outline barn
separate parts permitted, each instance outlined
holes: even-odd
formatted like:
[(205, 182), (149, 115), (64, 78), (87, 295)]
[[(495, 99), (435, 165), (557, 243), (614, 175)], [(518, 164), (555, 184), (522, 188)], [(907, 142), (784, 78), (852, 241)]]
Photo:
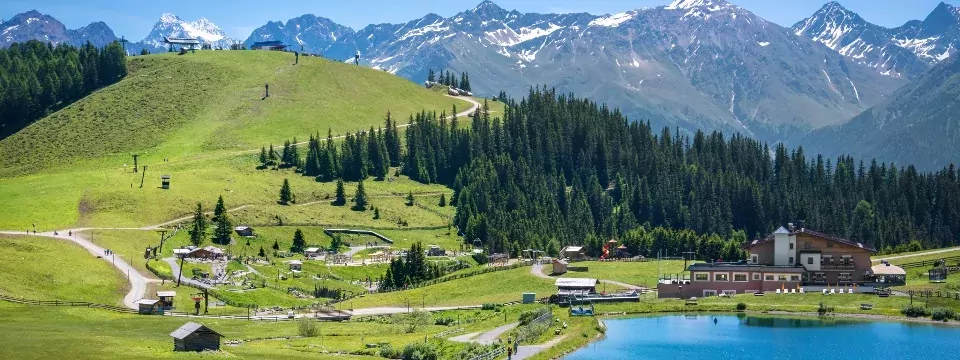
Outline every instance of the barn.
[(188, 322), (170, 334), (174, 339), (174, 351), (190, 351), (219, 350), (220, 345), (220, 341), (223, 336), (215, 331), (203, 325), (192, 322)]

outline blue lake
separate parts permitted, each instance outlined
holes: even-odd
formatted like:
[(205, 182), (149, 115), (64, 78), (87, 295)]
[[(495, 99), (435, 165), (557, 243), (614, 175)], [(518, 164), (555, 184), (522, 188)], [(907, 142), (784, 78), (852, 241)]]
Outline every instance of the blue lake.
[(607, 327), (606, 337), (565, 357), (566, 360), (673, 359), (756, 359), (760, 360), (815, 359), (857, 360), (862, 359), (960, 359), (960, 327), (890, 322), (874, 322), (828, 319), (793, 319), (726, 315), (718, 316), (701, 315), (696, 317), (679, 315), (605, 320)]

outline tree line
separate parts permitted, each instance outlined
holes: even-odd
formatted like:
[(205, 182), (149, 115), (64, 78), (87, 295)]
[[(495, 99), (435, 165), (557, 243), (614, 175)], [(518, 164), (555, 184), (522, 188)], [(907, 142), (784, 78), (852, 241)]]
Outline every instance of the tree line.
[(466, 72), (462, 72), (459, 76), (459, 80), (457, 74), (449, 71), (445, 72), (442, 68), (439, 74), (435, 73), (433, 69), (429, 69), (428, 72), (427, 81), (433, 83), (437, 83), (459, 89), (468, 91), (472, 91), (469, 78), (469, 74)]
[(405, 259), (397, 258), (392, 260), (384, 275), (380, 280), (379, 290), (386, 291), (402, 289), (430, 280), (438, 278), (450, 272), (462, 269), (467, 266), (461, 263), (445, 263), (433, 261), (428, 262), (426, 258), (426, 253), (423, 248), (421, 243), (418, 242), (411, 245), (410, 249), (407, 253)]
[[(522, 101), (507, 100), (503, 119), (491, 119), (486, 109), (473, 114), (469, 131), (432, 113), (420, 113), (408, 129), (402, 172), (420, 182), (448, 184), (456, 191), (450, 202), (458, 207), (454, 222), (468, 242), (478, 239), (491, 251), (516, 253), (521, 248), (582, 244), (590, 238), (621, 239), (640, 227), (691, 231), (737, 242), (764, 236), (785, 223), (804, 220), (807, 227), (873, 245), (884, 251), (896, 251), (915, 239), (928, 248), (960, 245), (960, 183), (957, 169), (952, 165), (936, 172), (924, 173), (913, 167), (859, 160), (846, 156), (831, 160), (818, 155), (808, 157), (802, 148), (790, 150), (780, 143), (774, 147), (739, 134), (728, 136), (720, 132), (683, 135), (667, 128), (655, 133), (649, 123), (628, 121), (618, 110), (570, 95), (558, 95), (553, 89), (532, 89)], [(663, 247), (653, 245), (635, 252), (650, 255)], [(668, 247), (670, 256), (701, 247), (687, 249)]]
[(102, 87), (115, 83), (125, 77), (127, 73), (125, 53), (118, 42), (111, 43), (101, 49), (96, 47), (89, 42), (79, 48), (65, 44), (55, 45), (33, 40), (23, 43), (12, 43), (8, 49), (0, 49), (0, 120), (0, 139), (11, 135), (35, 121), (85, 96)]

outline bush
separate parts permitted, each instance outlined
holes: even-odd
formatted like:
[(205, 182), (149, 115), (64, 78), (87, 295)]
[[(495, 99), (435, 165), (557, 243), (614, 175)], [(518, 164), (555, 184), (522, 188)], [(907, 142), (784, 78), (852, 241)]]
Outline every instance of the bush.
[(931, 315), (933, 320), (939, 321), (943, 321), (945, 322), (952, 319), (956, 319), (956, 314), (953, 309), (945, 308), (939, 308), (932, 310)]
[(418, 342), (407, 345), (403, 350), (401, 358), (404, 360), (438, 360), (438, 352), (435, 346), (431, 344)]
[(903, 308), (901, 311), (902, 314), (908, 317), (916, 318), (919, 317), (924, 317), (930, 315), (926, 309), (922, 307), (910, 305)]
[(308, 317), (302, 317), (298, 322), (298, 331), (300, 336), (307, 337), (316, 337), (319, 333), (319, 328), (316, 320), (312, 319)]
[(486, 303), (482, 304), (482, 310), (490, 310), (499, 311), (502, 306), (501, 304), (491, 303)]
[(741, 302), (736, 305), (736, 310), (740, 311), (744, 311), (747, 309), (747, 305), (745, 303)]
[(379, 356), (390, 359), (399, 359), (401, 356), (400, 352), (394, 349), (392, 345), (388, 343), (381, 345), (379, 351)]
[(437, 318), (435, 321), (435, 325), (444, 326), (448, 326), (456, 321), (452, 318), (446, 317), (440, 317), (442, 318)]

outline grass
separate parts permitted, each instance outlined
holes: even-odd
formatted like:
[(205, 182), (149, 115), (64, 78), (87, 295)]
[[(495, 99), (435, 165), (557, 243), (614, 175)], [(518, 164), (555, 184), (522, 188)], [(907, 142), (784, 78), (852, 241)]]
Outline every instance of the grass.
[[(919, 262), (924, 261), (929, 262), (945, 258), (950, 257), (960, 256), (960, 249), (955, 250), (941, 253), (926, 255), (921, 255), (902, 258), (889, 260), (890, 263), (896, 265)], [(875, 260), (884, 259), (887, 257), (895, 256), (901, 254), (895, 254), (893, 255), (889, 255), (885, 257), (874, 257)], [(878, 262), (873, 265), (880, 264)]]
[(542, 297), (554, 293), (556, 289), (552, 281), (536, 277), (530, 273), (530, 267), (524, 267), (516, 269), (507, 270), (474, 276), (454, 281), (445, 282), (416, 289), (368, 295), (361, 301), (357, 301), (356, 308), (367, 307), (406, 307), (409, 299), (411, 306), (419, 307), (480, 305), (484, 303), (500, 303), (520, 300), (522, 293), (527, 292), (533, 292)]
[(108, 263), (93, 256), (79, 246), (64, 240), (19, 236), (0, 236), (0, 280), (0, 294), (35, 300), (58, 300), (81, 301), (115, 305), (120, 304), (127, 288), (126, 279)]
[[(667, 260), (659, 262), (655, 261), (641, 262), (618, 262), (612, 261), (604, 262), (590, 261), (570, 263), (569, 267), (585, 267), (589, 270), (585, 272), (570, 271), (558, 277), (569, 278), (596, 278), (602, 280), (611, 280), (639, 286), (655, 287), (658, 280), (658, 268), (661, 273), (674, 274), (683, 272), (683, 261), (675, 260)], [(552, 267), (545, 265), (544, 270), (547, 275), (552, 272)]]
[[(412, 112), (470, 106), (465, 101), (441, 96), (393, 75), (311, 57), (293, 67), (285, 54), (262, 52), (206, 52), (182, 56), (163, 54), (131, 59), (131, 74), (127, 79), (101, 90), (41, 120), (13, 136), (0, 141), (0, 214), (0, 229), (23, 230), (35, 223), (39, 231), (76, 226), (107, 227), (140, 227), (187, 215), (197, 200), (210, 207), (220, 193), (233, 205), (248, 204), (273, 205), (283, 179), (290, 178), (300, 201), (320, 200), (323, 194), (332, 193), (333, 184), (321, 184), (287, 171), (256, 171), (256, 154), (242, 151), (294, 138), (305, 140), (317, 131), (324, 135), (330, 127), (336, 135), (382, 125), (385, 112), (392, 111), (396, 119), (405, 119)], [(378, 186), (371, 181), (367, 189), (370, 194), (430, 190), (450, 192), (441, 186), (421, 186), (406, 180)], [(140, 153), (140, 165), (148, 165), (147, 174), (131, 172), (132, 153)], [(171, 174), (173, 188), (165, 191), (158, 189), (158, 175)], [(271, 98), (260, 100), (263, 83), (271, 84)]]

